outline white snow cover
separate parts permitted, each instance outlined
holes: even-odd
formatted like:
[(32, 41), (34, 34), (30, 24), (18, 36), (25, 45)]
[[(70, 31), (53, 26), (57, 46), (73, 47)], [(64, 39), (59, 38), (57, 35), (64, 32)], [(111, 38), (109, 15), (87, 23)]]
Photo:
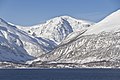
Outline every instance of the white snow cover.
[(75, 63), (84, 65), (93, 67), (96, 66), (109, 67), (113, 67), (120, 66), (120, 47), (120, 10), (118, 10), (107, 17), (98, 23), (97, 23), (89, 28), (82, 30), (78, 30), (80, 31), (73, 32), (66, 37), (65, 40), (61, 41), (63, 42), (49, 54), (47, 54), (35, 60), (30, 63), (31, 62), (27, 62), (30, 64), (34, 63), (34, 65), (40, 63), (40, 64), (45, 61), (45, 62), (52, 63), (52, 62), (57, 63), (63, 63), (64, 66), (64, 63), (71, 63), (75, 64)]
[[(6, 61), (19, 62), (23, 62), (28, 60), (35, 59), (35, 57), (37, 57), (45, 53), (45, 52), (43, 48), (46, 48), (41, 44), (45, 43), (45, 42), (44, 38), (42, 42), (42, 37), (41, 39), (41, 43), (39, 39), (39, 42), (38, 39), (33, 37), (33, 36), (28, 35), (27, 33), (21, 30), (20, 30), (15, 26), (13, 26), (9, 24), (2, 19), (0, 19), (0, 61)], [(47, 42), (46, 43), (47, 45)]]
[(120, 29), (120, 10), (113, 12), (112, 14), (108, 16), (104, 19), (101, 21), (90, 27), (89, 28), (85, 34), (85, 35), (96, 34), (97, 34), (104, 31), (105, 32), (111, 32), (112, 30), (112, 32), (117, 30)]
[(61, 17), (56, 17), (45, 22), (45, 23), (29, 27), (17, 27), (20, 28), (22, 30), (23, 30), (29, 34), (33, 35), (33, 36), (45, 38), (53, 41), (57, 44), (58, 44), (69, 34), (75, 31), (79, 31), (80, 30), (85, 29), (94, 24), (95, 23), (83, 20), (79, 20), (68, 16), (59, 16)]
[(86, 21), (78, 20), (78, 21), (75, 19), (67, 16), (63, 16), (61, 17), (57, 17), (53, 19), (47, 21), (46, 23), (30, 27), (24, 27), (15, 25), (11, 23), (7, 22), (2, 19), (0, 19), (0, 61), (4, 61), (21, 62), (26, 62), (24, 61), (35, 59), (35, 58), (40, 56), (51, 51), (56, 47), (57, 47), (57, 44), (61, 42), (64, 38), (72, 32), (73, 32), (73, 29), (69, 22), (67, 20), (71, 21), (72, 25), (77, 25), (73, 27), (78, 27), (77, 23), (81, 21), (82, 22), (78, 24), (80, 24), (79, 27), (87, 27), (91, 25), (92, 23)]
[(22, 39), (27, 40), (28, 37), (24, 38), (23, 33), (18, 30), (17, 30), (15, 26), (11, 26), (6, 22), (2, 19), (0, 19), (0, 61), (11, 61), (15, 62), (16, 61), (18, 62), (23, 61), (23, 62), (30, 59), (34, 59), (34, 57), (33, 57), (28, 54), (26, 54), (26, 50), (23, 48), (23, 44), (21, 40)]
[[(12, 61), (17, 62), (22, 61), (28, 61), (26, 62), (26, 63), (34, 66), (38, 66), (44, 64), (43, 67), (46, 63), (50, 64), (51, 63), (63, 63), (62, 65), (57, 65), (63, 67), (65, 66), (70, 67), (69, 65), (65, 65), (64, 63), (73, 63), (73, 66), (79, 64), (87, 67), (92, 66), (92, 67), (96, 66), (101, 67), (115, 67), (120, 66), (120, 15), (120, 10), (118, 10), (110, 15), (106, 17), (106, 18), (92, 26), (89, 26), (94, 23), (92, 23), (87, 21), (79, 20), (72, 18), (68, 16), (62, 16), (54, 18), (49, 20), (45, 23), (34, 26), (28, 27), (12, 26), (4, 21), (5, 20), (0, 19), (0, 61)], [(44, 54), (50, 51), (50, 50), (52, 51), (48, 54)], [(35, 59), (29, 61), (28, 62), (29, 59)], [(37, 56), (37, 59), (33, 58)], [(48, 67), (53, 67), (49, 65), (48, 65)]]

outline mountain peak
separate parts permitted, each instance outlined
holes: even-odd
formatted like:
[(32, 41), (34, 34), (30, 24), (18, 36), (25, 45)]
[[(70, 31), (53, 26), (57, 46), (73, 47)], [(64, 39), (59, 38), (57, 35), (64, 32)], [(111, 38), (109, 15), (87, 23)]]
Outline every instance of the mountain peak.
[(73, 18), (70, 16), (65, 15), (63, 16), (58, 16), (64, 19)]
[(77, 20), (79, 19), (74, 19), (76, 18), (69, 16), (66, 15), (62, 16), (58, 16), (52, 19), (55, 19), (64, 20), (62, 19), (66, 20), (70, 19), (73, 20)]
[(3, 22), (4, 21), (1, 17), (0, 20), (0, 22)]
[(94, 24), (94, 22), (86, 21), (87, 20), (77, 19), (76, 18), (69, 16), (65, 15), (63, 16), (58, 16), (51, 19), (45, 22), (48, 23), (46, 24), (53, 22), (51, 23), (55, 22), (53, 23), (58, 24), (60, 22), (67, 21), (71, 23), (75, 22), (74, 23), (80, 22), (79, 23), (89, 24), (88, 23)]
[(8, 25), (8, 23), (4, 20), (1, 18), (0, 19), (0, 25), (4, 26), (2, 25)]

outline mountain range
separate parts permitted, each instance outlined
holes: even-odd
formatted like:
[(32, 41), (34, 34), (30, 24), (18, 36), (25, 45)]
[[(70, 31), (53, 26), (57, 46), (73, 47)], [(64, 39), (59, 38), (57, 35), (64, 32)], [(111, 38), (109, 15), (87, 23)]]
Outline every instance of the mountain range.
[(97, 23), (92, 22), (84, 20), (80, 20), (73, 18), (69, 16), (62, 16), (56, 17), (47, 21), (44, 23), (33, 26), (26, 27), (13, 24), (7, 22), (2, 19), (0, 19), (0, 61), (1, 61), (0, 65), (4, 65), (3, 64), (11, 66), (16, 67), (20, 66), (29, 68), (29, 67), (50, 68), (74, 68), (91, 67), (93, 68), (98, 67), (96, 68), (105, 67), (120, 67), (120, 15), (120, 10), (117, 10), (99, 22)]

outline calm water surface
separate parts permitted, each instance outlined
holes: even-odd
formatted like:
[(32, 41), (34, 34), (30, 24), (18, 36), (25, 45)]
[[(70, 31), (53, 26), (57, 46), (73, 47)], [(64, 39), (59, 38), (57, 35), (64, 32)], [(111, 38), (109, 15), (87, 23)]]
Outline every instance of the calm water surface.
[(0, 69), (0, 80), (120, 80), (120, 69)]

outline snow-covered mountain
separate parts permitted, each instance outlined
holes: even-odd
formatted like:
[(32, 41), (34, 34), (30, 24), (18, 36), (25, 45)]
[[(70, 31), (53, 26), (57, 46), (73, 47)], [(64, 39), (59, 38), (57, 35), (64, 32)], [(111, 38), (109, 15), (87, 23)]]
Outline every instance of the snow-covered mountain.
[[(24, 27), (15, 25), (5, 21), (2, 19), (0, 19), (0, 61), (18, 62), (24, 62), (30, 60), (32, 60), (50, 51), (52, 51), (56, 46), (57, 48), (57, 44), (61, 42), (67, 35), (74, 31), (74, 28), (73, 30), (72, 25), (76, 25), (75, 27), (80, 27), (81, 29), (87, 27), (89, 27), (92, 23), (86, 21), (78, 20), (72, 18), (67, 16), (63, 16), (61, 17), (57, 17), (46, 22), (46, 23), (30, 27)], [(70, 24), (67, 20), (71, 21), (72, 24)], [(77, 26), (78, 22), (81, 25)]]
[[(0, 65), (5, 64), (5, 67), (7, 64), (7, 66), (12, 64), (12, 66), (17, 65), (17, 67), (21, 66), (25, 67), (29, 67), (56, 68), (61, 68), (66, 67), (70, 68), (76, 67), (80, 68), (81, 67), (120, 67), (120, 10), (114, 12), (101, 21), (95, 24), (87, 21), (74, 19), (68, 16), (62, 16), (51, 19), (42, 24), (37, 25), (29, 27), (23, 27), (12, 24), (6, 22), (2, 19), (0, 19), (0, 61), (2, 61)], [(23, 62), (28, 61), (25, 63), (29, 65), (27, 65), (19, 64), (21, 65), (9, 63), (7, 63), (3, 61), (19, 62)]]
[(55, 43), (54, 45), (53, 41), (46, 39), (41, 38), (39, 37), (40, 38), (35, 38), (35, 37), (30, 35), (23, 31), (19, 29), (15, 26), (9, 24), (2, 19), (0, 19), (0, 61), (5, 61), (20, 62), (24, 62), (31, 59), (34, 59), (39, 56), (46, 53), (46, 51), (51, 50), (52, 46), (54, 49)]
[(24, 61), (35, 58), (33, 57), (28, 54), (25, 53), (27, 53), (23, 46), (23, 44), (20, 38), (23, 38), (24, 40), (24, 37), (21, 31), (17, 30), (15, 26), (12, 26), (10, 25), (2, 19), (0, 19), (0, 61), (14, 61), (12, 62), (19, 61), (17, 62), (22, 61)]
[(83, 20), (79, 20), (68, 16), (59, 16), (61, 17), (56, 17), (45, 22), (45, 23), (29, 27), (20, 27), (22, 28), (18, 27), (23, 30), (29, 34), (30, 34), (36, 37), (40, 37), (52, 40), (53, 41), (57, 44), (61, 43), (62, 40), (69, 34), (75, 31), (77, 31), (81, 30), (86, 29), (90, 26), (94, 24), (95, 23)]
[(106, 18), (87, 29), (87, 31), (85, 30), (74, 32), (68, 35), (65, 40), (63, 40), (61, 44), (60, 44), (58, 48), (54, 49), (51, 53), (47, 54), (46, 54), (35, 60), (31, 62), (27, 62), (32, 64), (34, 64), (30, 66), (39, 66), (43, 65), (49, 67), (65, 67), (67, 64), (67, 67), (75, 67), (77, 64), (77, 67), (120, 67), (120, 10), (117, 11), (106, 17)]

